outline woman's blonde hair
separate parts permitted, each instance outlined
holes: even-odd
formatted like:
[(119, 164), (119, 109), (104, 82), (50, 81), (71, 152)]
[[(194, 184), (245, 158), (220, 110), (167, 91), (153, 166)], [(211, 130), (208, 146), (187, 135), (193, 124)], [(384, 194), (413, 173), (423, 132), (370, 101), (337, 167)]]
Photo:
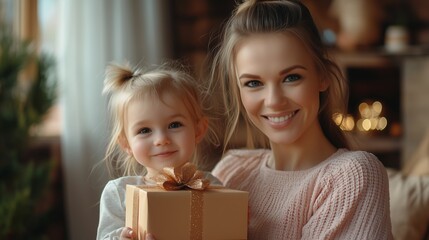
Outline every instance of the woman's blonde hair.
[[(120, 141), (126, 141), (125, 130), (125, 117), (129, 103), (132, 101), (142, 99), (143, 96), (161, 97), (163, 93), (167, 92), (174, 95), (179, 99), (183, 101), (195, 124), (207, 116), (201, 104), (201, 86), (187, 71), (184, 67), (177, 63), (171, 62), (161, 65), (146, 69), (140, 68), (133, 68), (128, 64), (121, 65), (117, 64), (111, 64), (107, 66), (105, 76), (103, 94), (109, 95), (108, 106), (112, 128), (110, 141), (107, 148), (104, 160), (107, 161), (109, 172), (112, 176), (137, 175), (145, 175), (146, 169), (135, 160), (133, 156), (130, 156), (121, 148)], [(209, 128), (208, 135), (214, 139), (213, 133)], [(196, 149), (193, 161), (199, 155)]]
[(332, 119), (333, 113), (345, 113), (347, 108), (348, 94), (348, 84), (337, 64), (330, 60), (325, 47), (322, 42), (317, 28), (308, 9), (300, 1), (290, 0), (276, 0), (266, 1), (250, 0), (238, 5), (224, 27), (220, 42), (214, 49), (209, 59), (208, 82), (208, 89), (222, 96), (224, 114), (226, 114), (226, 122), (222, 123), (226, 125), (226, 130), (224, 136), (224, 150), (229, 147), (228, 145), (241, 129), (247, 140), (245, 144), (247, 148), (264, 147), (269, 147), (268, 139), (252, 125), (242, 105), (236, 79), (235, 60), (236, 46), (241, 40), (254, 34), (291, 32), (302, 41), (312, 55), (321, 77), (329, 81), (329, 88), (320, 94), (319, 121), (325, 135), (332, 144), (337, 147), (349, 147), (344, 134)]

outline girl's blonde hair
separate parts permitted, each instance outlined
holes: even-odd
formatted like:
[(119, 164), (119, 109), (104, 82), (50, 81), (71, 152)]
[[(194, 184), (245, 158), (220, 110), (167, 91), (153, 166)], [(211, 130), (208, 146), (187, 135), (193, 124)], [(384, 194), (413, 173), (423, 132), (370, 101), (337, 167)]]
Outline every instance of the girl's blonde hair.
[[(125, 117), (128, 105), (131, 101), (142, 99), (143, 96), (149, 95), (155, 97), (160, 97), (164, 93), (174, 94), (179, 99), (183, 101), (195, 124), (207, 116), (202, 106), (200, 93), (201, 93), (200, 85), (196, 81), (182, 66), (176, 63), (171, 62), (159, 66), (155, 66), (151, 69), (133, 68), (128, 64), (121, 65), (115, 64), (111, 64), (107, 66), (105, 76), (103, 94), (109, 95), (108, 108), (110, 115), (112, 128), (110, 141), (107, 148), (104, 160), (107, 161), (109, 172), (112, 176), (137, 175), (145, 175), (146, 169), (135, 160), (134, 157), (130, 156), (121, 148), (120, 141), (126, 141), (124, 126), (125, 126)], [(199, 155), (196, 149), (193, 161)], [(208, 135), (213, 136), (212, 132), (209, 128)]]
[(245, 144), (247, 148), (264, 147), (269, 147), (269, 142), (266, 136), (253, 127), (242, 105), (236, 79), (235, 60), (236, 46), (243, 39), (254, 34), (269, 33), (292, 33), (301, 40), (311, 53), (322, 78), (329, 81), (329, 88), (325, 91), (320, 93), (319, 121), (325, 135), (332, 144), (337, 147), (349, 147), (344, 134), (332, 119), (333, 113), (345, 113), (347, 108), (348, 94), (348, 84), (337, 64), (331, 61), (322, 42), (317, 28), (308, 9), (300, 1), (290, 0), (273, 0), (269, 1), (255, 0), (247, 0), (237, 7), (224, 27), (220, 44), (215, 47), (209, 60), (210, 66), (208, 72), (209, 83), (207, 88), (222, 96), (223, 106), (227, 121), (221, 124), (226, 124), (226, 130), (224, 136), (224, 150), (229, 147), (228, 145), (237, 134), (244, 134), (247, 140)]

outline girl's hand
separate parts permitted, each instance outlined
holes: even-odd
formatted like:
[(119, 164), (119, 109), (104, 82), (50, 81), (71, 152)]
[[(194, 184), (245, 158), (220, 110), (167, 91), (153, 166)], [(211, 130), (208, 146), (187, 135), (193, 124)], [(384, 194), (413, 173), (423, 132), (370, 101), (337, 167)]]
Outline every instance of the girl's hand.
[[(138, 239), (137, 236), (132, 229), (128, 227), (124, 227), (121, 232), (120, 239), (123, 240), (136, 240)], [(155, 238), (152, 234), (148, 233), (141, 236), (141, 239), (144, 240), (155, 240)]]
[(137, 239), (137, 237), (133, 230), (132, 229), (128, 227), (124, 227), (121, 232), (120, 237), (121, 240), (132, 240)]
[(148, 233), (146, 233), (144, 237), (145, 238), (141, 238), (144, 240), (156, 240), (154, 236), (152, 234)]

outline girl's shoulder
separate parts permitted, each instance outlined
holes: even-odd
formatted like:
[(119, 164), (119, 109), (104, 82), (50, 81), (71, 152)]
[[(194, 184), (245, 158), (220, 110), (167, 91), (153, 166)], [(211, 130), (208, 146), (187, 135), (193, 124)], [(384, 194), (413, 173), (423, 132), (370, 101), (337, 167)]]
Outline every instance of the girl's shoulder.
[(141, 185), (145, 184), (145, 182), (142, 176), (125, 176), (121, 177), (108, 181), (105, 187), (105, 191), (111, 189), (116, 189), (114, 190), (121, 189), (125, 189), (126, 187), (126, 185)]
[(219, 179), (214, 176), (213, 176), (211, 172), (203, 171), (203, 174), (204, 178), (210, 180), (210, 185), (222, 185), (222, 183)]
[(108, 181), (113, 183), (116, 185), (128, 185), (126, 184), (135, 185), (140, 185), (145, 184), (144, 178), (141, 176), (124, 176)]

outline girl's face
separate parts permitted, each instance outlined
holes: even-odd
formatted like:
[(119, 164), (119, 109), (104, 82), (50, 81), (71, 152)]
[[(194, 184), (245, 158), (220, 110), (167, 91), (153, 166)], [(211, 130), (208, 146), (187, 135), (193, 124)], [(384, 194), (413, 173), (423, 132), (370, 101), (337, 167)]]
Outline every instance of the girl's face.
[(249, 36), (239, 44), (236, 53), (236, 68), (238, 79), (238, 84), (242, 102), (249, 118), (254, 124), (259, 129), (269, 138), (271, 143), (280, 144), (293, 144), (301, 139), (319, 126), (317, 118), (319, 107), (319, 92), (326, 90), (327, 84), (319, 76), (312, 56), (301, 41), (290, 33), (268, 33)]
[(172, 94), (164, 93), (158, 97), (148, 96), (131, 101), (128, 106), (126, 114), (125, 123), (126, 142), (120, 142), (121, 146), (141, 164), (146, 167), (148, 172), (147, 176), (150, 177), (156, 174), (165, 167), (176, 167), (190, 161), (195, 149), (196, 145), (201, 139), (205, 133), (207, 125), (202, 119), (197, 125), (192, 118), (182, 99), (179, 98)]

